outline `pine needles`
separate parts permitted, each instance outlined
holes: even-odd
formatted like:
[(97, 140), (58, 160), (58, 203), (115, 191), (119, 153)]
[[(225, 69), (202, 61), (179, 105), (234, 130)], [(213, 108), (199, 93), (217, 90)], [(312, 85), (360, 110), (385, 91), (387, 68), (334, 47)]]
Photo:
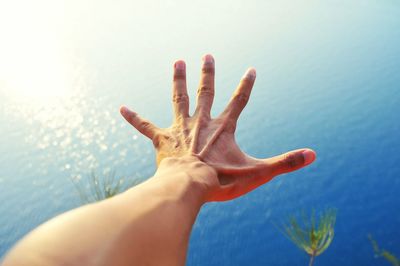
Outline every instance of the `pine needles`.
[(313, 265), (315, 257), (318, 256), (328, 248), (334, 237), (334, 228), (336, 220), (336, 209), (328, 209), (319, 215), (318, 222), (314, 210), (309, 218), (303, 213), (301, 219), (295, 216), (290, 216), (287, 224), (283, 224), (280, 228), (281, 232), (299, 248), (303, 250), (310, 255), (310, 266)]
[(385, 259), (394, 266), (400, 266), (400, 261), (396, 256), (389, 252), (384, 249), (380, 249), (376, 241), (373, 239), (371, 234), (368, 234), (368, 237), (373, 247), (374, 251), (374, 252), (378, 257), (382, 257)]

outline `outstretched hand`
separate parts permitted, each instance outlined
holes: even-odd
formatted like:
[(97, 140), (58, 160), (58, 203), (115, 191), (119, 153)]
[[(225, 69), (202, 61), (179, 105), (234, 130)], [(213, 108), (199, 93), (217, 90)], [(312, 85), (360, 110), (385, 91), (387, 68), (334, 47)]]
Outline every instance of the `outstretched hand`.
[(217, 178), (212, 179), (204, 177), (210, 190), (208, 201), (220, 201), (232, 199), (240, 196), (271, 180), (274, 176), (294, 171), (312, 163), (316, 158), (315, 152), (309, 149), (299, 149), (277, 156), (265, 159), (256, 159), (242, 152), (236, 143), (234, 135), (239, 116), (249, 100), (250, 94), (256, 78), (256, 72), (254, 68), (249, 68), (241, 80), (225, 110), (217, 117), (211, 119), (210, 112), (214, 97), (214, 85), (215, 67), (214, 58), (210, 55), (204, 55), (203, 60), (200, 83), (197, 92), (197, 102), (196, 109), (193, 115), (189, 116), (189, 98), (187, 93), (185, 61), (177, 60), (174, 65), (172, 102), (174, 109), (174, 123), (168, 128), (159, 128), (126, 107), (121, 107), (121, 115), (140, 132), (152, 140), (156, 150), (157, 166), (166, 157), (191, 157), (195, 160), (199, 160), (211, 167), (215, 170)]

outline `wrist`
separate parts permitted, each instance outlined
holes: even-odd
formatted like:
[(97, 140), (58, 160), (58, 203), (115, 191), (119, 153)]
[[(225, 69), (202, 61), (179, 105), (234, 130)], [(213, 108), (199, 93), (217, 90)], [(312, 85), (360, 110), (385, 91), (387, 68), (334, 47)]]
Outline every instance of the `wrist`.
[(217, 185), (218, 181), (216, 171), (211, 167), (194, 156), (186, 156), (182, 157), (171, 157), (163, 159), (159, 165), (157, 170), (153, 178), (153, 180), (160, 182), (170, 191), (174, 191), (182, 198), (186, 201), (201, 205), (205, 203), (210, 196)]

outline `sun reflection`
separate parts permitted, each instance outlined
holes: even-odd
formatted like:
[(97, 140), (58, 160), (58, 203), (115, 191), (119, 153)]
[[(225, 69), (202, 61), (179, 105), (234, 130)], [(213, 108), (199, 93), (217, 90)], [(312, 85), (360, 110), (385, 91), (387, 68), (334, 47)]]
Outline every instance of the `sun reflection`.
[[(7, 62), (7, 70), (2, 70), (3, 78), (3, 84), (5, 92), (8, 96), (18, 98), (27, 98), (44, 103), (49, 101), (55, 98), (66, 97), (72, 86), (71, 80), (69, 79), (66, 67), (66, 63), (53, 51), (41, 51), (35, 48), (35, 53), (20, 54), (21, 58), (12, 58), (13, 62)], [(42, 47), (40, 49), (46, 49)]]

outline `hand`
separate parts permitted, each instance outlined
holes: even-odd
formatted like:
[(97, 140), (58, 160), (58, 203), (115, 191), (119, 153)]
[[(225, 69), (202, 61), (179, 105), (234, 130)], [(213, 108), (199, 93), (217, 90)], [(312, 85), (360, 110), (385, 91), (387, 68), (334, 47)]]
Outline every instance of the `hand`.
[(212, 55), (204, 55), (200, 82), (197, 92), (197, 106), (193, 115), (189, 116), (189, 100), (186, 83), (186, 69), (185, 62), (181, 60), (175, 62), (172, 88), (173, 92), (174, 122), (169, 128), (159, 128), (130, 110), (126, 107), (121, 107), (121, 115), (140, 132), (152, 140), (156, 151), (157, 166), (166, 157), (191, 157), (201, 161), (214, 169), (217, 174), (217, 178), (203, 177), (209, 189), (207, 201), (220, 201), (229, 200), (240, 196), (271, 180), (274, 176), (297, 170), (313, 162), (316, 156), (314, 151), (307, 149), (300, 149), (267, 159), (256, 159), (242, 152), (235, 141), (234, 135), (238, 118), (248, 101), (256, 76), (255, 68), (249, 68), (241, 80), (225, 110), (217, 118), (211, 118), (210, 113), (214, 96), (214, 86), (215, 64)]

